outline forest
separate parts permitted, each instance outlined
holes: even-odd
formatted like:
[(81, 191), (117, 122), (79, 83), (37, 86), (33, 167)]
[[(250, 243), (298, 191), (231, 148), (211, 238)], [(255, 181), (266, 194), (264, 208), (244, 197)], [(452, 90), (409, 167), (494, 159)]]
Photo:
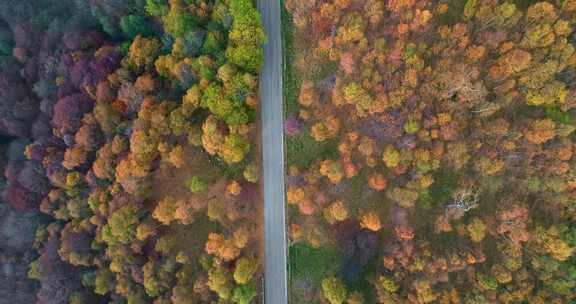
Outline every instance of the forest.
[(262, 282), (260, 166), (257, 122), (259, 73), (263, 58), (262, 45), (266, 40), (260, 16), (251, 0), (4, 0), (0, 4), (0, 143), (2, 176), (1, 181), (0, 227), (1, 303), (75, 304), (260, 303)]
[(576, 75), (576, 0), (432, 0), (284, 0), (283, 25), (286, 170), (286, 185), (289, 246), (289, 303), (350, 304), (375, 303), (453, 303), (567, 304), (576, 302), (576, 160), (575, 153)]

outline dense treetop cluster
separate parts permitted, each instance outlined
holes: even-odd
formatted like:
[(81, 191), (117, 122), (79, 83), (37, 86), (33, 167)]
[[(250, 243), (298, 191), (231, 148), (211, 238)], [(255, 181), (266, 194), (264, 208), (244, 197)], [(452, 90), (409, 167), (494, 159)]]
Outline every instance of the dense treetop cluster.
[(260, 204), (255, 120), (258, 104), (258, 76), (263, 54), (261, 46), (265, 39), (259, 15), (252, 0), (210, 0), (46, 1), (3, 1), (0, 5), (0, 131), (6, 138), (4, 170), (3, 201), (24, 214), (45, 214), (36, 231), (34, 246), (38, 256), (30, 263), (28, 276), (38, 281), (37, 303), (127, 303), (252, 303), (258, 299), (260, 270)]
[(576, 1), (511, 1), (325, 0), (286, 0), (285, 49), (289, 61), (286, 72), (287, 197), (290, 217), (290, 293), (293, 303), (570, 303), (575, 300), (576, 274), (576, 169), (574, 123), (576, 100), (576, 62), (574, 24), (576, 20)]

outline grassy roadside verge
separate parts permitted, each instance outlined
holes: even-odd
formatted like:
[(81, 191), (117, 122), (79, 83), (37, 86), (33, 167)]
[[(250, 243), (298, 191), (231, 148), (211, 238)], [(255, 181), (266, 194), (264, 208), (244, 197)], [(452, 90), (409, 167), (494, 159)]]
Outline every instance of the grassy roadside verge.
[(281, 13), (283, 58), (283, 87), (284, 109), (284, 116), (287, 117), (291, 114), (298, 112), (297, 100), (298, 96), (298, 91), (300, 84), (300, 80), (297, 74), (294, 63), (294, 57), (295, 53), (294, 46), (294, 31), (291, 14), (287, 12), (284, 6), (284, 0), (281, 0), (282, 9)]

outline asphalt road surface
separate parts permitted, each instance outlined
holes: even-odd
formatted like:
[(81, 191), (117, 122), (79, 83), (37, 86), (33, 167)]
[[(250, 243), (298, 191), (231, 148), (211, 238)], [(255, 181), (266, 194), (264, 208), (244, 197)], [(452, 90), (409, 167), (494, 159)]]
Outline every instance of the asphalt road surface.
[(280, 0), (258, 0), (258, 8), (261, 14), (264, 27), (269, 41), (264, 46), (264, 63), (260, 78), (260, 90), (262, 125), (264, 215), (265, 266), (264, 277), (264, 298), (266, 304), (287, 304), (287, 279), (285, 219), (284, 182), (283, 104), (282, 91), (282, 54)]

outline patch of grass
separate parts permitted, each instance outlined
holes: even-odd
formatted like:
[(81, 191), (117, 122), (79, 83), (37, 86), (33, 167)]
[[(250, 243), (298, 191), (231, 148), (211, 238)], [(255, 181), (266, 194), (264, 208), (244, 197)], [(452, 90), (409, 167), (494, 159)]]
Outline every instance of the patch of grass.
[(353, 200), (356, 199), (360, 198), (367, 187), (367, 180), (366, 175), (367, 175), (365, 170), (361, 170), (359, 174), (353, 177), (349, 180), (349, 191), (345, 194), (349, 197), (348, 198)]
[(338, 154), (337, 149), (337, 142), (333, 140), (324, 142), (324, 143), (317, 142), (310, 136), (308, 132), (302, 132), (300, 134), (286, 138), (286, 162), (288, 166), (294, 165), (302, 167), (309, 167), (315, 160), (324, 159), (332, 159), (337, 158)]
[(457, 245), (461, 239), (455, 231), (445, 232), (437, 234), (431, 233), (427, 238), (430, 240), (433, 247), (440, 252), (445, 252), (450, 249), (456, 248), (456, 244)]
[(419, 207), (425, 210), (429, 210), (432, 206), (432, 196), (431, 196), (429, 191), (428, 190), (424, 190), (419, 193), (418, 199), (418, 203)]
[(248, 154), (240, 163), (234, 164), (228, 164), (220, 158), (215, 156), (210, 156), (210, 162), (215, 168), (219, 170), (220, 174), (229, 179), (239, 179), (243, 178), (243, 174), (245, 167), (249, 164), (250, 158)]
[(296, 244), (289, 247), (289, 270), (291, 278), (303, 278), (308, 277), (314, 282), (320, 283), (322, 279), (336, 273), (340, 264), (340, 259), (335, 249), (327, 247), (314, 248), (305, 244)]
[(451, 199), (451, 195), (453, 191), (457, 185), (458, 176), (454, 172), (446, 170), (440, 170), (434, 174), (434, 183), (430, 186), (429, 191), (429, 195), (431, 199), (431, 206), (436, 207), (443, 203), (447, 202)]
[(193, 223), (189, 225), (174, 224), (169, 227), (168, 234), (174, 237), (174, 252), (182, 251), (187, 253), (191, 256), (197, 256), (204, 251), (204, 247), (208, 237), (208, 234), (212, 232), (217, 233), (221, 231), (220, 225), (209, 220), (205, 213), (197, 216)]
[(448, 0), (448, 11), (443, 14), (438, 16), (438, 24), (443, 25), (453, 25), (457, 23), (462, 20), (465, 5), (467, 1), (463, 0)]
[(294, 56), (295, 52), (294, 47), (294, 27), (292, 21), (292, 16), (288, 13), (284, 7), (284, 1), (282, 1), (282, 10), (281, 14), (282, 24), (283, 62), (283, 87), (284, 109), (284, 114), (286, 117), (298, 111), (298, 106), (297, 99), (301, 81), (297, 74), (294, 64)]
[(315, 68), (311, 77), (313, 81), (320, 81), (330, 76), (334, 75), (338, 72), (339, 68), (339, 64), (336, 62), (328, 60), (322, 60), (322, 62), (317, 63), (317, 67), (316, 70)]
[(513, 0), (514, 4), (516, 5), (518, 9), (523, 10), (525, 10), (533, 4), (542, 1), (540, 0)]
[(537, 106), (527, 105), (522, 105), (518, 107), (514, 111), (513, 115), (514, 115), (513, 119), (518, 119), (525, 118), (536, 119), (542, 116), (542, 108)]

